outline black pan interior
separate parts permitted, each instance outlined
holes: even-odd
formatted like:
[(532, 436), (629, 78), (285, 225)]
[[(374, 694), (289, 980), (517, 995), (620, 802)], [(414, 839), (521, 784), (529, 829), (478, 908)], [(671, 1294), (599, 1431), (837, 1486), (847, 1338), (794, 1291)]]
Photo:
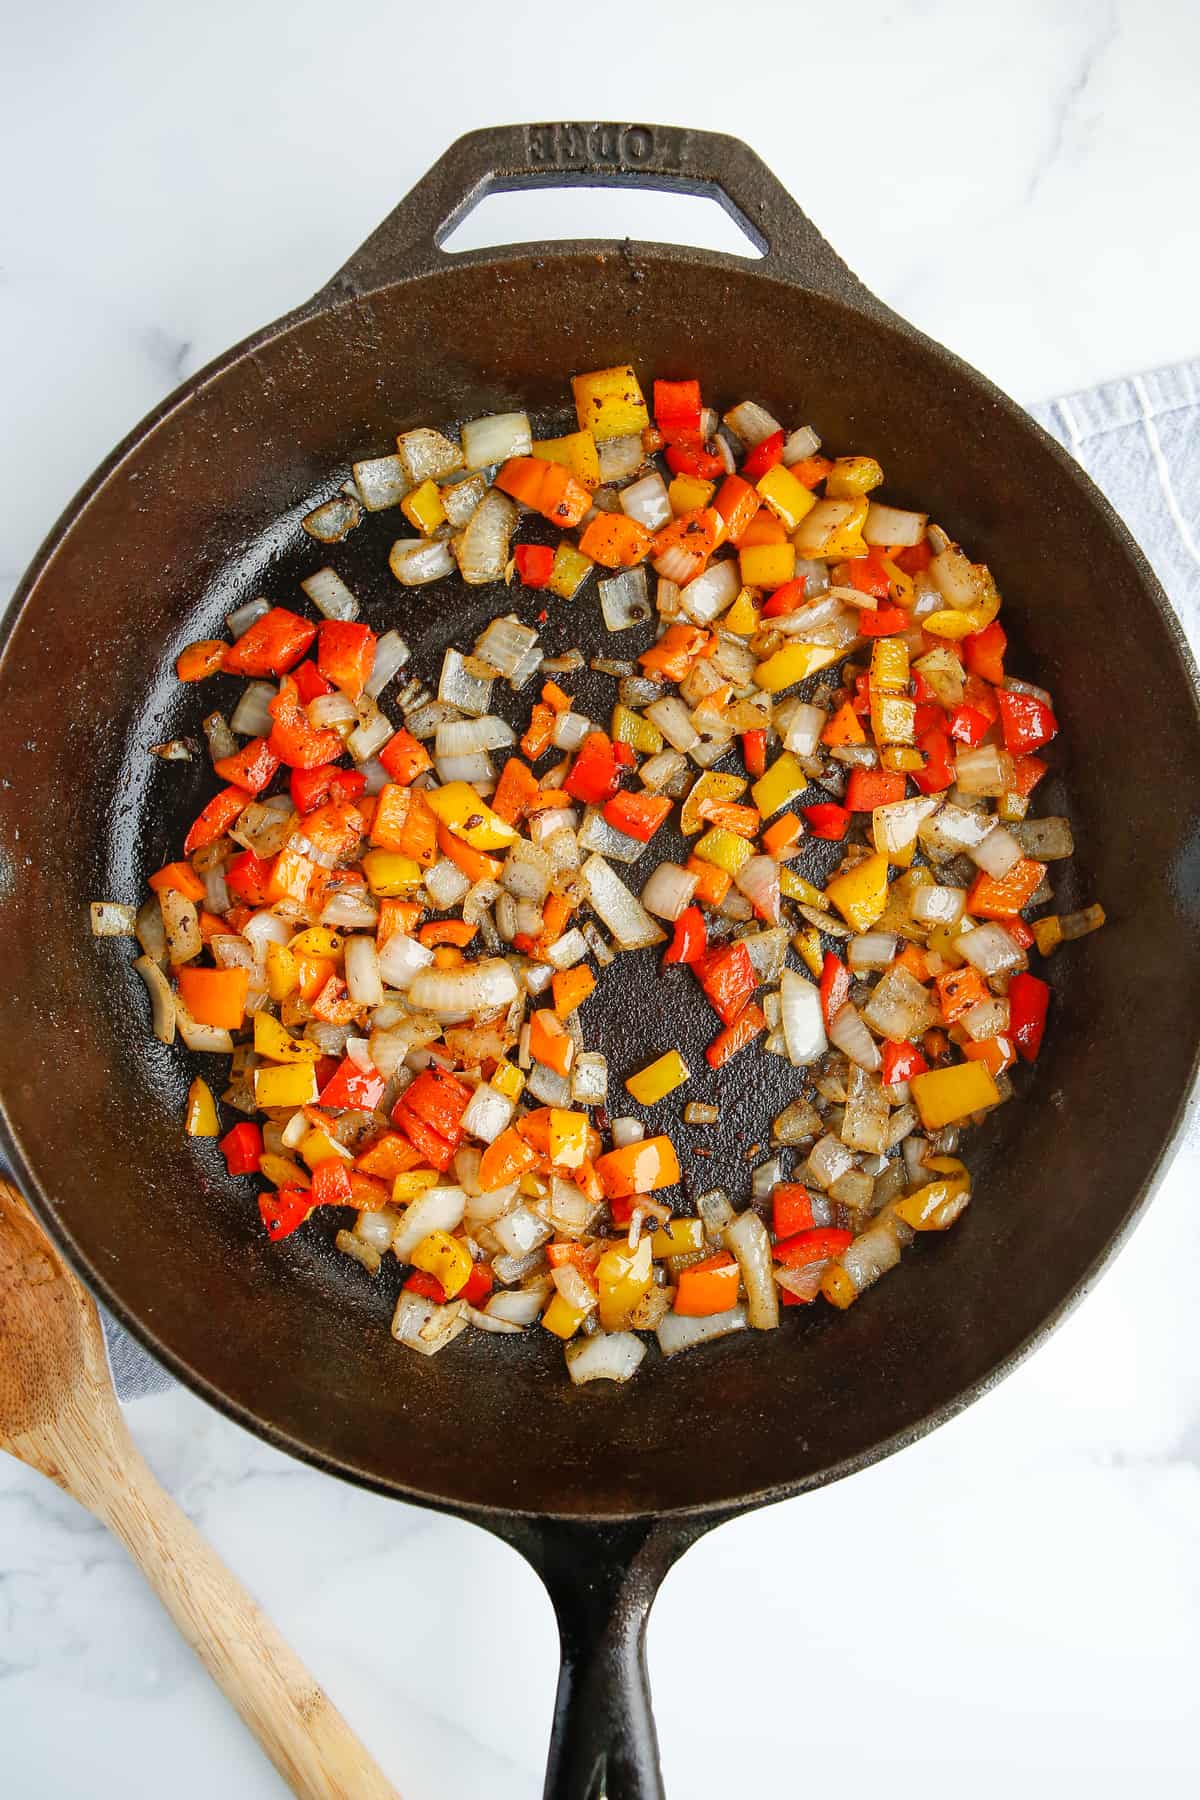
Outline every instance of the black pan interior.
[[(699, 265), (667, 251), (513, 255), (407, 282), (301, 320), (228, 359), (114, 460), (27, 590), (0, 667), (0, 927), (10, 969), (0, 991), (0, 1087), (10, 1139), (29, 1185), (101, 1292), (176, 1371), (244, 1422), (325, 1466), (393, 1492), (469, 1507), (608, 1516), (711, 1506), (831, 1478), (955, 1409), (1059, 1311), (1127, 1220), (1154, 1169), (1190, 1085), (1200, 1011), (1197, 709), (1178, 636), (1152, 599), (1144, 565), (1065, 457), (986, 384), (923, 340), (751, 271)], [(1080, 850), (1063, 903), (1102, 899), (1110, 927), (1055, 959), (1055, 1011), (1035, 1086), (1000, 1112), (972, 1153), (981, 1176), (975, 1205), (946, 1241), (923, 1247), (847, 1315), (792, 1312), (782, 1332), (720, 1344), (667, 1365), (652, 1352), (630, 1388), (570, 1388), (556, 1342), (469, 1339), (429, 1362), (398, 1349), (386, 1331), (396, 1281), (374, 1283), (331, 1249), (332, 1228), (315, 1222), (278, 1249), (264, 1242), (248, 1184), (228, 1182), (215, 1149), (184, 1143), (181, 1098), (200, 1060), (154, 1045), (126, 950), (88, 939), (89, 899), (135, 900), (213, 786), (205, 764), (161, 764), (146, 749), (229, 702), (234, 684), (181, 691), (169, 671), (184, 643), (222, 632), (224, 613), (256, 592), (295, 606), (298, 578), (329, 560), (352, 585), (375, 628), (398, 627), (414, 647), (413, 671), (435, 682), (442, 649), (510, 605), (532, 622), (540, 600), (518, 590), (504, 603), (450, 581), (409, 594), (385, 567), (400, 515), (378, 515), (328, 554), (303, 535), (299, 518), (337, 485), (352, 457), (389, 450), (396, 431), (518, 407), (561, 429), (570, 371), (626, 361), (651, 374), (697, 374), (720, 407), (751, 394), (789, 421), (811, 420), (834, 450), (870, 450), (885, 463), (889, 499), (926, 506), (998, 575), (1016, 670), (1052, 688), (1064, 728), (1038, 810), (1070, 809)], [(686, 974), (664, 983), (649, 954), (622, 960), (587, 1007), (589, 1037), (609, 1052), (614, 1082), (673, 1043), (699, 1071), (712, 1017)], [(720, 1100), (721, 1127), (688, 1137), (714, 1155), (692, 1160), (691, 1181), (743, 1191), (771, 1120), (795, 1086), (783, 1063), (754, 1055), (682, 1096)], [(547, 599), (546, 646), (620, 656), (642, 647), (650, 631), (606, 635), (592, 591), (572, 605)], [(570, 682), (584, 711), (605, 718), (614, 684), (594, 675)]]

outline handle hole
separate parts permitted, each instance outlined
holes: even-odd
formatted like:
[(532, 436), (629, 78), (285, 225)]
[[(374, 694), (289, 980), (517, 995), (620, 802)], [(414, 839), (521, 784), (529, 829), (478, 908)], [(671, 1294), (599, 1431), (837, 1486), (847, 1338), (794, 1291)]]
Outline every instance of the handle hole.
[(703, 195), (616, 188), (574, 186), (570, 188), (491, 192), (451, 228), (439, 247), (450, 254), (511, 244), (579, 238), (620, 240), (626, 238), (699, 248), (756, 260), (762, 255), (735, 219), (715, 200)]

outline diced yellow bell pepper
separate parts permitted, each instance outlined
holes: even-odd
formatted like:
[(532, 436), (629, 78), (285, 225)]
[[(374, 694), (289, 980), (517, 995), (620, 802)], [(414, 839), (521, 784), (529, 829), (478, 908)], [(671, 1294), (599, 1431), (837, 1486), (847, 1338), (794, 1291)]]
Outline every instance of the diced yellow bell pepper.
[(256, 1054), (278, 1063), (315, 1063), (321, 1053), (317, 1043), (294, 1037), (268, 1012), (259, 1009), (254, 1015), (254, 1047)]
[(928, 1159), (927, 1166), (940, 1177), (894, 1203), (892, 1213), (916, 1231), (944, 1230), (958, 1218), (969, 1202), (971, 1191), (970, 1176), (964, 1165), (956, 1158), (937, 1157)]
[(475, 850), (486, 852), (508, 847), (518, 835), (514, 828), (491, 809), (470, 784), (464, 781), (452, 781), (440, 787), (428, 790), (426, 796), (429, 806), (441, 823)]
[(750, 589), (743, 587), (722, 622), (722, 628), (731, 634), (743, 637), (751, 637), (759, 630), (761, 619), (760, 610)]
[(547, 590), (564, 600), (571, 600), (594, 565), (591, 559), (585, 556), (566, 540), (562, 540), (557, 547)]
[(882, 932), (893, 932), (913, 941), (926, 942), (926, 927), (915, 925), (911, 912), (912, 896), (918, 886), (934, 885), (934, 879), (930, 870), (924, 865), (910, 868), (890, 885), (886, 905), (874, 928)]
[(1064, 940), (1059, 915), (1048, 915), (1035, 921), (1032, 926), (1037, 949), (1041, 955), (1047, 956), (1057, 948)]
[(811, 884), (795, 871), (785, 866), (781, 866), (779, 874), (781, 896), (824, 911), (829, 911), (829, 902), (825, 893)]
[(636, 1251), (630, 1252), (625, 1245), (608, 1250), (599, 1260), (596, 1271), (599, 1293), (600, 1321), (605, 1330), (615, 1331), (626, 1328), (628, 1314), (650, 1287), (653, 1279), (651, 1237), (645, 1234), (640, 1240)]
[(928, 933), (927, 942), (928, 948), (941, 957), (948, 967), (954, 968), (962, 966), (965, 959), (957, 948), (956, 940), (961, 928), (959, 923), (952, 926), (943, 924), (934, 926)]
[(627, 1079), (625, 1084), (628, 1092), (640, 1105), (652, 1105), (688, 1081), (689, 1071), (678, 1051), (671, 1050)]
[(561, 1293), (556, 1292), (541, 1318), (542, 1326), (560, 1339), (567, 1340), (573, 1337), (587, 1315), (587, 1311), (572, 1306)]
[(754, 854), (753, 846), (743, 838), (723, 828), (715, 827), (698, 839), (692, 852), (695, 856), (720, 868), (728, 875), (734, 876)]
[(433, 1276), (441, 1285), (448, 1300), (454, 1298), (466, 1284), (472, 1272), (473, 1260), (465, 1243), (442, 1230), (437, 1230), (430, 1233), (417, 1244), (411, 1255), (413, 1266)]
[(755, 671), (755, 682), (764, 692), (777, 693), (801, 681), (812, 674), (836, 661), (843, 652), (830, 647), (810, 644), (791, 644), (782, 648), (759, 664)]
[(817, 503), (815, 494), (808, 488), (781, 462), (772, 467), (756, 482), (757, 490), (765, 504), (789, 532), (794, 530)]
[(698, 1218), (673, 1218), (654, 1232), (651, 1239), (652, 1254), (657, 1259), (689, 1254), (705, 1248), (705, 1236), (703, 1222)]
[(1027, 815), (1030, 803), (1029, 797), (1010, 791), (1000, 796), (997, 805), (997, 815), (1001, 823), (1009, 824), (1022, 821)]
[(632, 367), (627, 365), (589, 372), (571, 377), (579, 429), (590, 431), (597, 443), (646, 431), (650, 424), (649, 415), (638, 379)]
[(863, 496), (882, 484), (885, 476), (881, 466), (874, 457), (858, 455), (838, 458), (826, 479), (825, 490), (827, 497), (837, 499), (851, 499)]
[(995, 619), (1001, 609), (1001, 597), (989, 571), (983, 566), (979, 566), (984, 592), (977, 604), (962, 610), (947, 608), (925, 616), (921, 621), (922, 628), (932, 635), (956, 640), (983, 630)]
[(259, 1172), (270, 1185), (277, 1188), (292, 1187), (303, 1189), (308, 1185), (308, 1174), (303, 1166), (288, 1157), (265, 1151), (260, 1158)]
[(826, 899), (835, 905), (849, 925), (858, 932), (865, 932), (873, 926), (883, 912), (887, 902), (888, 880), (888, 862), (886, 857), (877, 853), (864, 859), (842, 874), (836, 876), (825, 886)]
[(194, 1137), (215, 1137), (219, 1135), (219, 1124), (216, 1106), (213, 1095), (207, 1083), (197, 1076), (191, 1083), (188, 1090), (185, 1123), (186, 1135)]
[(705, 508), (709, 505), (715, 491), (715, 483), (686, 475), (676, 475), (668, 485), (668, 498), (673, 513), (677, 518), (688, 512)]
[(310, 927), (299, 932), (290, 941), (288, 946), (294, 957), (311, 957), (337, 959), (343, 954), (344, 938), (336, 931), (323, 927)]
[(513, 1101), (519, 1098), (524, 1087), (526, 1078), (523, 1072), (508, 1060), (502, 1060), (491, 1077), (490, 1085), (503, 1095)]
[(321, 1162), (336, 1159), (348, 1162), (352, 1160), (350, 1153), (327, 1132), (319, 1129), (314, 1129), (306, 1134), (298, 1146), (299, 1153), (310, 1169), (315, 1169)]
[(796, 933), (792, 940), (793, 947), (814, 977), (819, 977), (823, 968), (823, 952), (820, 941), (820, 935), (816, 928), (809, 926)]
[(289, 947), (273, 942), (267, 944), (266, 957), (266, 983), (271, 1000), (282, 1001), (297, 987), (298, 975), (295, 955)]
[(528, 1172), (521, 1176), (519, 1183), (520, 1192), (530, 1198), (543, 1198), (547, 1190), (547, 1184), (538, 1175)]
[(254, 1093), (257, 1106), (265, 1110), (288, 1107), (295, 1108), (316, 1102), (318, 1091), (314, 1064), (308, 1061), (299, 1063), (259, 1066), (254, 1069)]
[(446, 514), (437, 485), (431, 479), (427, 479), (400, 501), (401, 511), (422, 536), (432, 537), (437, 528), (445, 522)]
[(536, 457), (565, 466), (582, 485), (593, 491), (600, 483), (598, 453), (595, 439), (590, 431), (582, 430), (555, 439), (535, 441), (532, 445), (532, 454)]
[(827, 498), (819, 502), (799, 525), (792, 540), (799, 555), (807, 558), (842, 559), (865, 556), (868, 548), (862, 536), (862, 529), (866, 521), (869, 501), (863, 496), (855, 500)]
[(762, 818), (766, 820), (797, 798), (809, 786), (809, 780), (793, 752), (783, 751), (751, 788), (752, 799)]
[(881, 558), (883, 570), (888, 576), (890, 598), (907, 611), (913, 605), (915, 598), (915, 585), (911, 577), (904, 572), (890, 557)]
[(794, 578), (796, 550), (791, 543), (748, 546), (740, 551), (739, 558), (741, 580), (744, 585), (772, 589), (782, 586)]
[(361, 866), (372, 894), (377, 897), (403, 897), (414, 892), (419, 887), (422, 877), (421, 867), (414, 859), (395, 852), (373, 849), (361, 858)]
[(875, 639), (872, 649), (870, 667), (870, 684), (873, 692), (876, 688), (907, 692), (910, 676), (908, 644), (900, 637), (880, 637)]
[(914, 739), (916, 701), (897, 694), (876, 690), (872, 683), (870, 713), (873, 733), (878, 744), (892, 744), (911, 745)]
[(925, 758), (920, 752), (911, 746), (889, 745), (882, 750), (880, 759), (882, 767), (894, 772), (912, 773), (919, 770), (924, 766)]
[(438, 1184), (441, 1178), (437, 1171), (430, 1169), (415, 1169), (398, 1174), (393, 1181), (393, 1201), (398, 1204), (407, 1204)]
[(580, 1168), (586, 1159), (589, 1125), (589, 1116), (586, 1112), (555, 1108), (551, 1108), (549, 1124), (549, 1158), (551, 1163), (569, 1168)]
[(998, 1103), (999, 1094), (991, 1074), (981, 1061), (967, 1061), (948, 1067), (933, 1070), (910, 1078), (910, 1091), (926, 1130), (937, 1130), (964, 1118), (977, 1111)]
[(664, 739), (657, 727), (642, 715), (618, 703), (613, 709), (611, 725), (611, 736), (614, 741), (625, 743), (632, 748), (647, 754), (656, 754), (663, 749)]
[(832, 1262), (826, 1268), (821, 1280), (821, 1291), (824, 1298), (839, 1309), (844, 1310), (851, 1306), (857, 1298), (859, 1291), (849, 1273), (838, 1262)]
[(680, 827), (684, 835), (691, 835), (703, 830), (705, 822), (700, 810), (703, 803), (710, 802), (724, 804), (737, 801), (746, 789), (747, 780), (737, 775), (707, 771), (698, 777), (685, 799), (681, 808)]

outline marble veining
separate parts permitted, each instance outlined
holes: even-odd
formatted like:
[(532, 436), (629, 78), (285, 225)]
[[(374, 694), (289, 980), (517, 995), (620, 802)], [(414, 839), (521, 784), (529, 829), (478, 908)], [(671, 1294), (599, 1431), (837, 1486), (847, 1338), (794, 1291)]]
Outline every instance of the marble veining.
[[(728, 8), (670, 0), (589, 37), (542, 0), (510, 16), (461, 0), (443, 64), (406, 10), (367, 0), (339, 15), (317, 1), (212, 0), (204, 9), (49, 0), (6, 19), (4, 166), (13, 173), (0, 222), (0, 322), (8, 428), (0, 445), (0, 602), (83, 477), (143, 412), (215, 353), (318, 287), (459, 128), (532, 113), (682, 119), (750, 138), (852, 265), (888, 300), (1028, 402), (1194, 354), (1196, 247), (1188, 176), (1200, 151), (1200, 13), (1185, 0), (1012, 1), (871, 0), (850, 19), (792, 0), (749, 0), (732, 62)], [(1117, 1265), (1046, 1347), (985, 1400), (927, 1440), (848, 1483), (733, 1523), (699, 1543), (668, 1578), (649, 1627), (649, 1652), (671, 1800), (826, 1786), (855, 1799), (881, 1789), (915, 1800), (1009, 1800), (1015, 1785), (1036, 1800), (1085, 1783), (1092, 1800), (1124, 1800), (1134, 1782), (1175, 1800), (1200, 1780), (1195, 1673), (1200, 1655), (1200, 1366), (1194, 1297), (1200, 1285), (1195, 1209), (1200, 1148), (1191, 1142)], [(131, 1409), (133, 1431), (160, 1477), (291, 1637), (409, 1800), (536, 1800), (557, 1661), (550, 1605), (517, 1554), (476, 1529), (351, 1489), (289, 1461), (176, 1388)], [(16, 1800), (95, 1800), (168, 1791), (180, 1800), (262, 1800), (284, 1790), (111, 1539), (50, 1484), (0, 1459), (0, 1791)], [(630, 196), (629, 229), (646, 236), (687, 218), (668, 198)], [(537, 231), (571, 230), (565, 209), (547, 196)], [(1197, 516), (1177, 500), (1193, 558)]]

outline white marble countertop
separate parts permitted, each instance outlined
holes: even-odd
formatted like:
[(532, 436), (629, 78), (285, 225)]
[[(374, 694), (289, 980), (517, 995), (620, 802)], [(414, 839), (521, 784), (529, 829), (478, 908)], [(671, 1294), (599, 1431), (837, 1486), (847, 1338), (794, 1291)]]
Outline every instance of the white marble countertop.
[[(837, 15), (789, 0), (657, 5), (596, 22), (534, 0), (516, 15), (468, 0), (438, 15), (395, 6), (212, 0), (204, 8), (49, 0), (9, 15), (1, 148), (11, 176), (0, 228), (0, 320), (8, 429), (0, 446), (0, 601), (83, 476), (144, 410), (211, 355), (319, 286), (459, 129), (529, 115), (680, 119), (748, 137), (878, 293), (1026, 401), (1197, 352), (1192, 173), (1200, 156), (1200, 14), (1183, 0), (984, 5), (977, 0), (898, 0)], [(650, 1624), (649, 1651), (668, 1787), (675, 1800), (754, 1794), (794, 1776), (847, 1793), (989, 1800), (1086, 1784), (1094, 1800), (1124, 1800), (1132, 1781), (1180, 1796), (1200, 1780), (1195, 1674), (1200, 1650), (1200, 1376), (1193, 1298), (1199, 1283), (1195, 1152), (1180, 1160), (1130, 1247), (1090, 1301), (998, 1391), (930, 1439), (853, 1481), (727, 1526), (697, 1546), (668, 1579)], [(178, 1389), (132, 1408), (133, 1430), (160, 1476), (289, 1635), (410, 1800), (535, 1800), (548, 1728), (557, 1654), (549, 1603), (516, 1555), (473, 1528), (363, 1494), (280, 1457)], [(47, 1484), (0, 1458), (0, 1787), (15, 1800), (96, 1800), (169, 1791), (176, 1800), (263, 1800), (283, 1789), (110, 1538)], [(697, 204), (612, 194), (515, 199), (506, 235), (694, 235)], [(764, 1616), (761, 1647), (708, 1629), (713, 1594)], [(840, 1548), (872, 1572), (845, 1591)], [(732, 243), (714, 212), (696, 241)], [(501, 229), (480, 213), (467, 229), (474, 243)]]

